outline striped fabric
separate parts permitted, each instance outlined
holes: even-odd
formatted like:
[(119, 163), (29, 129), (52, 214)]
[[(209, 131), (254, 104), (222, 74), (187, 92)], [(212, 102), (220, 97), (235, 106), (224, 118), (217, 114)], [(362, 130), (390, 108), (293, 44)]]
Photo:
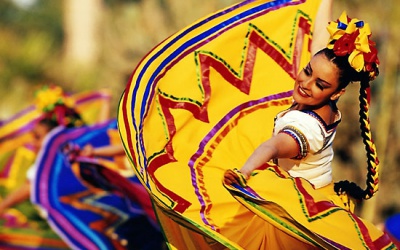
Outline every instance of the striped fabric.
[[(269, 167), (252, 178), (249, 189), (243, 190), (223, 185), (222, 176), (227, 169), (240, 168), (257, 146), (272, 135), (273, 119), (278, 112), (288, 108), (292, 101), (291, 97), (294, 79), (299, 71), (310, 59), (310, 48), (314, 20), (320, 1), (291, 0), (275, 1), (252, 1), (248, 0), (211, 14), (181, 30), (165, 40), (148, 53), (134, 71), (119, 104), (118, 125), (122, 140), (133, 168), (154, 201), (156, 212), (170, 249), (275, 249), (330, 248), (357, 249), (378, 246), (389, 249), (394, 247), (387, 237), (342, 208), (333, 204), (324, 194), (315, 190), (304, 180), (279, 174), (279, 167)], [(342, 227), (348, 227), (349, 236), (341, 233)]]

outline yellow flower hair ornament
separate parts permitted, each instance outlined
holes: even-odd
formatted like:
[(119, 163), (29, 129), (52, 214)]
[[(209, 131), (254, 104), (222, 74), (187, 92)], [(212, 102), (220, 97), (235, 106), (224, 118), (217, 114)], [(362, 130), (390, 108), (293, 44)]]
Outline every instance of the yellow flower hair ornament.
[(379, 73), (378, 67), (379, 61), (377, 54), (377, 50), (375, 47), (375, 43), (369, 39), (371, 36), (371, 32), (369, 24), (355, 18), (353, 19), (348, 17), (345, 11), (344, 11), (336, 22), (330, 22), (327, 28), (330, 35), (330, 37), (327, 48), (332, 49), (337, 56), (344, 56), (348, 55), (348, 60), (351, 66), (358, 72), (364, 71), (369, 73), (370, 80), (374, 80)]
[(73, 99), (64, 94), (64, 93), (61, 87), (57, 86), (45, 86), (41, 88), (43, 89), (38, 90), (35, 95), (35, 101), (37, 108), (45, 112), (47, 112), (52, 111), (55, 107), (57, 105), (64, 105), (71, 108), (75, 105)]
[(40, 90), (36, 92), (35, 97), (36, 97), (35, 101), (36, 107), (44, 113), (44, 117), (52, 120), (56, 122), (57, 124), (69, 127), (72, 126), (79, 126), (83, 125), (83, 121), (81, 119), (79, 115), (74, 109), (75, 102), (72, 98), (66, 95), (63, 91), (61, 87), (57, 86), (44, 86)]

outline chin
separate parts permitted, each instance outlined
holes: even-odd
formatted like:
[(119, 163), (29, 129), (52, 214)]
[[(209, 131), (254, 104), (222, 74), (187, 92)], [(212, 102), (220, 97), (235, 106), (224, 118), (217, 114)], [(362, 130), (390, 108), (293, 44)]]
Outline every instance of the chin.
[(297, 103), (300, 103), (302, 99), (300, 95), (299, 97), (299, 94), (295, 93), (294, 92), (292, 96), (293, 100)]

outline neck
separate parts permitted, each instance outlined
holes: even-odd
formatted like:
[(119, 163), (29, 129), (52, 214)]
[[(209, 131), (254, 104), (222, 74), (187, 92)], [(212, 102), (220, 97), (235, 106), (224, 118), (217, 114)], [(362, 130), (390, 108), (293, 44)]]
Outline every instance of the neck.
[(329, 101), (329, 102), (322, 104), (314, 106), (305, 105), (299, 104), (296, 102), (294, 102), (290, 108), (292, 110), (300, 110), (298, 111), (306, 110), (310, 110), (316, 112), (318, 111), (316, 110), (324, 109), (328, 107), (333, 111), (336, 111), (337, 109), (336, 103), (333, 101)]
[(308, 110), (312, 111), (316, 113), (324, 120), (326, 124), (332, 124), (335, 120), (337, 108), (335, 103), (331, 101), (329, 101), (329, 102), (322, 105), (316, 106), (299, 105), (298, 103), (294, 103), (290, 109), (293, 110), (297, 110), (301, 111)]

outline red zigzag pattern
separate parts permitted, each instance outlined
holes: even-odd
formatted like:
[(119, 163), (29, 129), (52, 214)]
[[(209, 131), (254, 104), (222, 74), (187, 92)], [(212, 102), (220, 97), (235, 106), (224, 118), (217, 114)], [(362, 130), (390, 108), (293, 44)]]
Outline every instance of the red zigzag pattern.
[(175, 202), (174, 207), (175, 211), (182, 213), (189, 207), (191, 203), (163, 186), (155, 177), (156, 170), (166, 164), (176, 161), (172, 144), (173, 138), (176, 132), (176, 128), (174, 118), (169, 109), (184, 109), (192, 113), (195, 118), (204, 122), (208, 122), (207, 106), (211, 97), (210, 76), (210, 68), (213, 68), (229, 83), (245, 94), (249, 94), (252, 80), (253, 70), (256, 59), (256, 51), (259, 49), (269, 56), (289, 74), (294, 80), (299, 68), (301, 50), (305, 36), (310, 34), (310, 23), (303, 17), (299, 17), (297, 37), (295, 41), (292, 60), (290, 61), (258, 32), (252, 28), (248, 38), (249, 42), (249, 46), (243, 66), (243, 77), (238, 77), (233, 74), (229, 68), (222, 62), (207, 54), (201, 53), (198, 54), (201, 72), (201, 82), (205, 93), (203, 105), (199, 106), (190, 102), (172, 100), (159, 93), (158, 97), (163, 114), (166, 118), (167, 126), (170, 138), (166, 145), (163, 153), (157, 156), (150, 162), (147, 170), (158, 190), (163, 193)]

